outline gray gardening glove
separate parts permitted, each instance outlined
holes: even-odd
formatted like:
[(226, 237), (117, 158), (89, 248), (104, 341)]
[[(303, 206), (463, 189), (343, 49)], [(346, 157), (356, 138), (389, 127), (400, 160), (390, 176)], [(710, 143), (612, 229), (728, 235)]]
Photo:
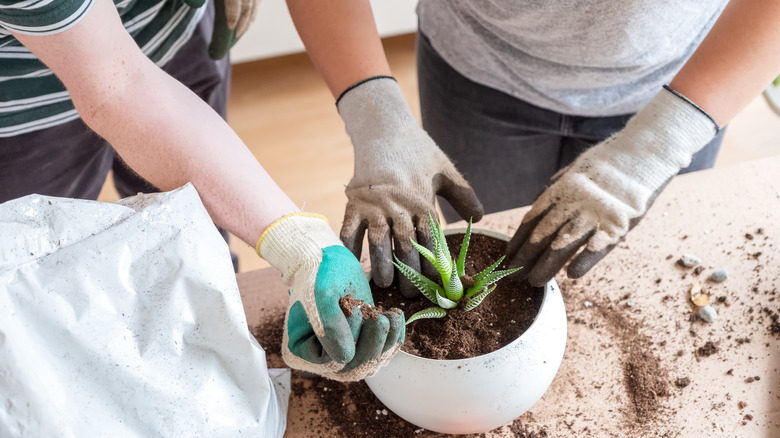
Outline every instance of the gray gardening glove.
[[(463, 219), (481, 220), (483, 208), (472, 189), (447, 157), (414, 119), (399, 86), (393, 78), (384, 76), (367, 79), (347, 89), (337, 101), (337, 106), (353, 144), (355, 156), (354, 175), (346, 189), (348, 201), (340, 236), (345, 245), (359, 258), (361, 253), (364, 234), (367, 228), (373, 280), (380, 288), (391, 285), (394, 275), (394, 267), (391, 262), (393, 252), (404, 263), (419, 271), (421, 267), (421, 254), (412, 247), (410, 239), (432, 249), (431, 234), (428, 223), (428, 211), (435, 215), (435, 196), (446, 198)], [(406, 277), (399, 276), (402, 293), (408, 298), (420, 293)], [(435, 275), (435, 270), (426, 260), (423, 265), (424, 274)]]
[(639, 112), (630, 120), (625, 128), (608, 139), (585, 152), (572, 163), (554, 176), (552, 185), (537, 199), (508, 245), (507, 253), (511, 266), (524, 266), (528, 281), (534, 286), (541, 286), (549, 280), (584, 246), (584, 250), (570, 263), (567, 272), (570, 278), (580, 277), (612, 250), (615, 246), (639, 221), (669, 180), (690, 163), (693, 155), (713, 139), (719, 128), (712, 118), (701, 109), (679, 93), (665, 87)]

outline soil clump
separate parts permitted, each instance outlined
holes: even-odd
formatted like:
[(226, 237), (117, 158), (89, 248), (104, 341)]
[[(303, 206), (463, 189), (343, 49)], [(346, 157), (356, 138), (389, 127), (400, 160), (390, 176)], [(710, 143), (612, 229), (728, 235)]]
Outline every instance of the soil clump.
[(719, 350), (717, 345), (711, 341), (707, 341), (704, 346), (698, 348), (696, 352), (698, 357), (708, 357), (718, 352)]

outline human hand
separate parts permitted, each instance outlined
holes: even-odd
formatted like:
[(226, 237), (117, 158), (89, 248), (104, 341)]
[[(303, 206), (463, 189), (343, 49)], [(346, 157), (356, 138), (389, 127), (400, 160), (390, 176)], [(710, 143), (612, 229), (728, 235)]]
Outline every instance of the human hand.
[[(215, 0), (215, 19), (211, 42), (209, 46), (209, 56), (213, 59), (220, 59), (224, 57), (235, 44), (244, 34), (255, 17), (257, 7), (260, 0)], [(184, 0), (185, 3), (191, 7), (196, 8), (202, 7), (207, 0)]]
[(574, 257), (567, 270), (568, 277), (579, 278), (610, 252), (623, 237), (637, 224), (672, 177), (689, 164), (694, 153), (706, 145), (718, 133), (718, 127), (709, 115), (687, 99), (669, 88), (665, 88), (644, 108), (631, 119), (623, 130), (585, 152), (570, 165), (556, 174), (551, 185), (535, 202), (508, 245), (507, 254), (511, 266), (524, 266), (523, 271), (532, 285), (541, 286), (551, 279), (570, 259)]
[(347, 317), (340, 306), (340, 298), (350, 295), (370, 306), (374, 304), (367, 279), (357, 259), (342, 244), (322, 216), (304, 213), (293, 213), (275, 222), (263, 234), (257, 243), (257, 252), (272, 265), (280, 270), (285, 281), (292, 285), (282, 344), (282, 357), (290, 367), (316, 373), (335, 380), (346, 381), (360, 380), (375, 373), (397, 352), (405, 337), (405, 321), (403, 313), (396, 309), (372, 313), (365, 318), (360, 306), (351, 307), (351, 316)]
[[(346, 247), (359, 259), (364, 235), (367, 229), (373, 281), (380, 287), (389, 287), (393, 279), (392, 251), (404, 263), (420, 272), (422, 259), (411, 243), (411, 239), (432, 249), (431, 233), (428, 222), (428, 212), (435, 212), (435, 195), (446, 198), (463, 219), (481, 220), (484, 209), (471, 188), (452, 163), (414, 119), (397, 83), (391, 77), (380, 77), (365, 81), (347, 90), (337, 103), (339, 113), (344, 121), (355, 151), (355, 174), (346, 189), (348, 202), (340, 235)], [(400, 284), (403, 295), (411, 298), (419, 292), (409, 280), (401, 275)], [(435, 275), (435, 271), (426, 260), (421, 266), (426, 275)]]

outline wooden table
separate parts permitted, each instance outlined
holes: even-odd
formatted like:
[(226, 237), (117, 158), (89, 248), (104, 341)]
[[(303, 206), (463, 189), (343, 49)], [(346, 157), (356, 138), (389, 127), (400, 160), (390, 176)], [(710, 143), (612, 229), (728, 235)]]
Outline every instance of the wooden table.
[[(572, 281), (559, 274), (557, 278), (563, 292), (569, 321), (567, 350), (556, 378), (541, 400), (520, 418), (526, 432), (536, 432), (538, 436), (621, 436), (780, 437), (780, 326), (777, 319), (780, 309), (780, 241), (780, 156), (730, 167), (709, 170), (674, 178), (646, 217), (622, 243), (584, 278)], [(276, 270), (266, 269), (237, 275), (250, 327), (279, 322), (288, 296)], [(333, 429), (312, 433), (312, 424), (340, 421), (317, 407), (317, 391), (300, 384), (301, 391), (290, 398), (287, 436), (340, 435)], [(697, 318), (688, 294), (698, 275), (675, 263), (686, 252), (702, 258), (704, 270), (697, 277), (709, 294), (720, 317), (711, 325)], [(527, 209), (523, 208), (488, 215), (477, 226), (511, 235)], [(715, 268), (727, 268), (729, 280), (718, 284), (706, 281)], [(484, 436), (518, 436), (518, 429), (507, 426), (490, 432)], [(668, 395), (658, 395), (653, 408), (653, 390), (658, 382), (667, 382)], [(268, 354), (269, 366), (284, 366), (277, 354)], [(304, 378), (294, 373), (293, 385)], [(434, 436), (425, 431), (413, 436)]]

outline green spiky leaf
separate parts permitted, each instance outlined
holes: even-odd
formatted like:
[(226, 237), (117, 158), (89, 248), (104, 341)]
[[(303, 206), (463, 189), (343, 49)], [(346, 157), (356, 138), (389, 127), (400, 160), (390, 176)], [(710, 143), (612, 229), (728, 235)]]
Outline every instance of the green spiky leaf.
[(513, 273), (523, 268), (522, 267), (512, 268), (514, 269), (503, 270), (492, 272), (483, 277), (478, 281), (475, 282), (474, 286), (470, 288), (466, 293), (466, 297), (469, 298), (488, 286)]
[(462, 298), (464, 289), (460, 278), (458, 275), (455, 260), (453, 260), (452, 267), (452, 271), (448, 282), (444, 284), (444, 288), (447, 298), (448, 298), (454, 301), (458, 301)]
[(434, 253), (441, 245), (440, 239), (440, 235), (438, 232), (439, 226), (438, 222), (434, 221), (434, 220), (429, 210), (428, 212), (429, 226), (434, 247)]
[(451, 309), (457, 306), (457, 302), (450, 299), (446, 297), (443, 288), (440, 293), (436, 297), (436, 304), (445, 309)]
[(451, 264), (451, 258), (444, 234), (438, 221), (435, 222), (429, 210), (428, 213), (429, 222), (434, 248), (433, 253), (436, 261), (432, 263), (441, 276), (443, 284), (447, 284), (449, 280), (452, 271)]
[(445, 309), (438, 307), (433, 307), (417, 312), (409, 317), (406, 322), (406, 326), (412, 322), (420, 319), (439, 318), (446, 316), (447, 312)]
[(460, 253), (457, 262), (457, 274), (462, 278), (465, 274), (465, 260), (470, 240), (471, 233), (472, 219), (470, 218), (464, 237), (463, 241), (461, 245)]
[(473, 278), (475, 284), (480, 282), (496, 269), (503, 260), (504, 260), (505, 256), (503, 256), (492, 264), (477, 274)]
[(432, 281), (402, 262), (395, 256), (396, 261), (393, 263), (403, 275), (411, 281), (421, 292), (428, 299), (435, 304), (439, 304), (439, 296), (444, 294), (444, 291), (441, 286)]
[(484, 299), (487, 295), (494, 291), (497, 285), (493, 285), (491, 288), (485, 289), (480, 293), (474, 296), (467, 300), (463, 310), (467, 311), (472, 310), (478, 306)]
[(410, 240), (414, 248), (422, 255), (438, 270), (439, 270), (435, 256), (430, 250), (416, 242), (410, 237)]

